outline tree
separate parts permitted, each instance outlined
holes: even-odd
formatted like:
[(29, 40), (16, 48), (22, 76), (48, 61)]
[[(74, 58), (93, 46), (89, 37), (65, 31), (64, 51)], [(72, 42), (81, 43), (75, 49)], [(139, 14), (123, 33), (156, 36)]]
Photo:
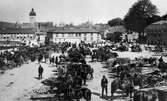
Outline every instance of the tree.
[(123, 39), (121, 37), (122, 33), (120, 32), (116, 32), (112, 33), (108, 33), (106, 34), (107, 38), (107, 40), (109, 40), (113, 42), (119, 42)]
[(131, 31), (138, 32), (139, 34), (139, 40), (140, 42), (144, 40), (140, 40), (144, 38), (141, 38), (142, 35), (144, 35), (144, 29), (151, 23), (148, 23), (152, 21), (149, 21), (150, 19), (151, 18), (157, 14), (158, 12), (157, 8), (156, 6), (152, 4), (150, 0), (138, 0), (137, 2), (133, 4), (133, 5), (129, 10), (127, 14), (125, 15), (124, 19), (124, 23), (125, 27), (128, 31), (129, 32), (133, 32)]
[(109, 21), (108, 20), (108, 24), (110, 27), (118, 25), (123, 25), (123, 20), (120, 18), (115, 18), (113, 19)]

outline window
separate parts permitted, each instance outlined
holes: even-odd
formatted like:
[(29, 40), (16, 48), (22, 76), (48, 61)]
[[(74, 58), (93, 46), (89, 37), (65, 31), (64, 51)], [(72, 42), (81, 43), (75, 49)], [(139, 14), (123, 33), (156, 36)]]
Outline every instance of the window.
[(91, 33), (91, 36), (93, 36), (93, 33)]
[(70, 37), (70, 33), (68, 33), (68, 37)]
[(79, 33), (79, 36), (81, 36), (81, 33)]
[(86, 37), (84, 37), (84, 41), (86, 41)]
[(91, 40), (93, 40), (93, 37), (91, 37)]
[(72, 33), (72, 37), (74, 37), (75, 34)]
[(62, 34), (62, 37), (64, 37), (64, 34)]
[(56, 34), (56, 37), (58, 37), (58, 34)]

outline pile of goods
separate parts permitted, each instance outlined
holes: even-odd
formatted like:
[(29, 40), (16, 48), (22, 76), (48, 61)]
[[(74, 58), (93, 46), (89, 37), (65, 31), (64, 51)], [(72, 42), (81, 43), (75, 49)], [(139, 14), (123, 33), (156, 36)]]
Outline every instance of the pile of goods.
[(131, 47), (131, 51), (134, 52), (141, 52), (142, 50), (140, 46), (141, 45), (134, 45)]
[(35, 94), (41, 94), (39, 95), (48, 94), (49, 93), (50, 87), (46, 86), (42, 87), (41, 87), (37, 89), (34, 89), (33, 92)]
[[(90, 65), (86, 64), (86, 62), (83, 56), (83, 54), (79, 49), (78, 50), (74, 44), (72, 48), (68, 50), (68, 61), (61, 62), (58, 64), (56, 69), (57, 75), (41, 82), (49, 88), (45, 89), (46, 88), (38, 90), (37, 89), (38, 97), (39, 99), (41, 95), (41, 98), (45, 96), (42, 94), (46, 94), (45, 98), (50, 95), (49, 100), (57, 99), (61, 99), (61, 101), (71, 100), (70, 101), (74, 100), (78, 100), (82, 98), (86, 99), (86, 101), (90, 101), (91, 97), (91, 90), (83, 86), (84, 85), (85, 85), (89, 75), (91, 76), (93, 72), (91, 72), (92, 69)], [(35, 99), (34, 97), (30, 99)], [(52, 95), (52, 99), (51, 97)]]

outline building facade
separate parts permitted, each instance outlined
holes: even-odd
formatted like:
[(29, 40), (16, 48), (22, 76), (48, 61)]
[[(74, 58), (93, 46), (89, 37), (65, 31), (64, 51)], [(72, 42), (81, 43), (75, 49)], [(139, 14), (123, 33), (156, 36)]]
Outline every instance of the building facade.
[(132, 42), (136, 42), (136, 41), (139, 37), (139, 33), (135, 32), (133, 32), (129, 34), (126, 33), (122, 34), (122, 40), (125, 41)]
[(55, 43), (64, 42), (79, 43), (82, 41), (86, 42), (84, 43), (100, 42), (101, 40), (101, 36), (99, 32), (93, 29), (89, 29), (75, 28), (70, 28), (66, 29), (62, 29), (52, 30), (47, 32), (47, 36), (48, 36), (51, 42)]
[(167, 46), (167, 21), (160, 21), (155, 23), (154, 23), (150, 25), (145, 29), (145, 33), (147, 34), (147, 44), (150, 45), (156, 45), (161, 46), (159, 45)]
[(107, 35), (108, 34), (114, 34), (115, 32), (119, 32), (123, 34), (124, 33), (126, 33), (126, 30), (124, 26), (115, 26), (111, 27), (105, 30), (104, 32), (104, 36), (106, 39)]
[(8, 47), (13, 46), (19, 46), (24, 44), (26, 45), (30, 44), (33, 39), (34, 41), (35, 36), (35, 32), (34, 29), (3, 29), (5, 30), (0, 30), (0, 46)]

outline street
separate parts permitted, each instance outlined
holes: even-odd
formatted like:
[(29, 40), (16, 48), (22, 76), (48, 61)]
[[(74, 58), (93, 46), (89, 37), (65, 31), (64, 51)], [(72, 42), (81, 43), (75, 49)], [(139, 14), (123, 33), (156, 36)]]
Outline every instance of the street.
[(48, 64), (43, 63), (41, 64), (43, 67), (44, 68), (43, 79), (39, 80), (37, 79), (38, 77), (38, 66), (40, 65), (36, 63), (38, 62), (31, 62), (33, 63), (25, 64), (18, 68), (16, 68), (12, 70), (7, 71), (2, 75), (0, 75), (0, 100), (3, 101), (25, 101), (22, 99), (29, 98), (30, 97), (28, 93), (31, 93), (32, 90), (41, 86), (41, 80), (43, 80), (51, 76), (52, 71), (53, 69), (52, 67), (48, 67)]

